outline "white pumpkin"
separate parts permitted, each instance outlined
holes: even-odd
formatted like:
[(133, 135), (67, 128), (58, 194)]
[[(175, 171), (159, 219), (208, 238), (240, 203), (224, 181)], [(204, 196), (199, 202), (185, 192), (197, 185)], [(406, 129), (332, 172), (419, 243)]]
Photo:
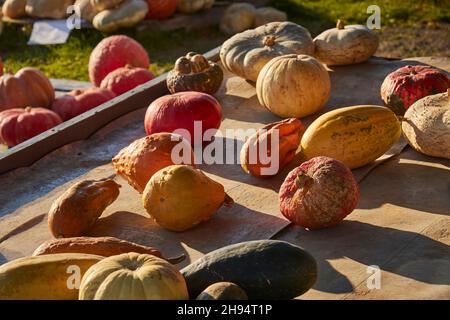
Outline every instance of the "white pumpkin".
[(30, 17), (39, 18), (62, 19), (68, 16), (67, 8), (73, 4), (75, 0), (27, 0), (27, 3), (25, 9), (26, 12)]
[(316, 112), (322, 108), (328, 100), (330, 95), (330, 78), (326, 69), (317, 59), (307, 55), (301, 55), (291, 54), (278, 57), (273, 59), (264, 66), (259, 75), (257, 80), (256, 89), (259, 102), (269, 110), (280, 117), (291, 118), (298, 118), (306, 116)]
[(446, 93), (442, 93), (425, 97), (417, 101), (406, 110), (402, 124), (403, 135), (411, 146), (417, 151), (427, 155), (450, 159), (450, 88)]
[(220, 52), (221, 61), (224, 67), (229, 71), (245, 79), (252, 81), (256, 81), (259, 73), (266, 63), (276, 57), (288, 54), (302, 54), (313, 55), (314, 51), (314, 45), (310, 33), (306, 28), (291, 22), (272, 22), (254, 29), (248, 30), (235, 35), (223, 43)]
[(246, 3), (234, 3), (227, 8), (224, 13), (221, 20), (220, 25), (220, 30), (226, 34), (231, 35), (244, 31), (253, 27), (255, 19), (255, 8), (252, 4)]
[(193, 13), (208, 9), (210, 9), (214, 4), (215, 0), (178, 0), (177, 5), (177, 10), (182, 13)]
[(355, 64), (368, 60), (376, 51), (379, 44), (379, 39), (376, 33), (362, 25), (351, 25), (345, 26), (341, 20), (338, 20), (336, 28), (330, 29), (323, 32), (314, 39), (315, 49), (315, 57), (324, 63), (330, 66)]

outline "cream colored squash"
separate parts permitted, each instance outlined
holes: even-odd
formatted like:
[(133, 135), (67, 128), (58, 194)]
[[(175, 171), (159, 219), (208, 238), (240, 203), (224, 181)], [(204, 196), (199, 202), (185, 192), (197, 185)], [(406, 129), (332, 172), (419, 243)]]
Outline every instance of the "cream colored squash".
[(228, 7), (225, 11), (221, 20), (220, 26), (220, 30), (225, 33), (231, 35), (244, 31), (253, 27), (255, 19), (255, 8), (252, 4), (248, 3), (234, 3)]
[(100, 13), (99, 12), (94, 6), (91, 2), (91, 0), (76, 0), (75, 5), (75, 6), (79, 6), (80, 17), (87, 21), (92, 22), (96, 14)]
[(146, 2), (141, 0), (125, 0), (119, 7), (112, 9), (105, 10), (99, 13), (94, 17), (93, 24), (95, 28), (103, 32), (112, 32), (120, 28), (127, 27), (131, 27), (136, 25), (146, 17), (148, 10), (148, 6)]
[(2, 11), (4, 16), (7, 17), (14, 19), (20, 18), (26, 16), (26, 12), (25, 8), (27, 3), (27, 0), (6, 0), (3, 5), (2, 7)]
[(281, 117), (293, 118), (297, 118), (306, 116), (316, 112), (324, 106), (328, 100), (330, 95), (330, 78), (325, 68), (319, 61), (312, 57), (307, 55), (301, 55), (291, 54), (274, 58), (264, 66), (258, 77), (256, 87), (257, 95), (260, 103), (272, 112)]
[(25, 7), (26, 12), (30, 17), (37, 18), (63, 19), (69, 15), (67, 8), (72, 5), (73, 5), (75, 0), (27, 0), (26, 9)]
[(255, 10), (255, 20), (254, 27), (257, 27), (266, 24), (270, 22), (280, 22), (285, 21), (287, 20), (287, 16), (285, 12), (279, 10), (272, 7), (262, 7)]
[(220, 52), (220, 56), (223, 66), (231, 72), (245, 79), (252, 81), (256, 81), (259, 73), (266, 63), (272, 59), (279, 56), (289, 54), (305, 54), (312, 55), (314, 52), (314, 45), (310, 33), (306, 28), (291, 22), (272, 22), (254, 29), (245, 31), (235, 35), (223, 43)]
[(346, 65), (359, 63), (368, 60), (376, 51), (379, 44), (379, 39), (377, 34), (363, 25), (351, 25), (345, 26), (343, 22), (338, 20), (336, 28), (330, 29), (323, 32), (314, 39), (315, 49), (315, 57), (330, 66), (339, 65)]
[(417, 151), (427, 155), (450, 159), (450, 88), (446, 93), (444, 93), (428, 96), (417, 101), (406, 110), (402, 124), (403, 134), (410, 145)]
[(134, 253), (127, 253), (119, 255), (108, 257), (88, 269), (82, 279), (79, 291), (79, 300), (188, 300), (188, 295), (187, 286), (184, 278), (176, 268), (168, 262), (162, 259), (151, 255)]
[(177, 10), (182, 13), (193, 13), (208, 9), (209, 9), (214, 5), (215, 1), (216, 0), (178, 0), (177, 6)]

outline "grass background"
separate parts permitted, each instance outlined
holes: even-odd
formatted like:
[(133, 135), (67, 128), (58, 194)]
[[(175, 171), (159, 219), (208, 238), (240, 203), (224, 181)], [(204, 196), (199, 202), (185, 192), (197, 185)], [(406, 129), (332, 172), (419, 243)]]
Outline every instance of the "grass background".
[[(381, 21), (382, 27), (420, 27), (431, 21), (450, 23), (450, 0), (386, 0), (382, 1), (332, 0), (272, 0), (271, 5), (287, 12), (290, 20), (298, 23), (309, 29), (314, 36), (326, 29), (334, 26), (337, 19), (341, 19), (348, 23), (365, 23), (369, 15), (366, 12), (368, 5), (377, 4), (381, 9)], [(63, 45), (41, 46), (30, 46), (26, 44), (29, 37), (30, 30), (16, 25), (6, 24), (3, 33), (0, 37), (0, 56), (3, 58), (6, 70), (14, 72), (25, 66), (33, 66), (43, 71), (48, 77), (82, 80), (88, 80), (88, 74), (87, 67), (90, 53), (97, 43), (110, 34), (104, 34), (92, 29), (77, 30), (72, 33), (67, 43)], [(215, 27), (193, 32), (188, 32), (181, 30), (174, 32), (140, 31), (135, 29), (121, 30), (116, 34), (126, 34), (134, 38), (142, 44), (148, 50), (152, 63), (151, 70), (158, 75), (170, 69), (175, 59), (189, 51), (205, 52), (221, 44), (227, 37), (219, 32)]]

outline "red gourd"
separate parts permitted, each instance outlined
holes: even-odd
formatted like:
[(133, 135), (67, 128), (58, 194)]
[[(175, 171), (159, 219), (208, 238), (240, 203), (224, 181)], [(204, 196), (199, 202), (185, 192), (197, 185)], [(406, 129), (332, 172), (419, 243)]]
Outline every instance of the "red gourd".
[(21, 143), (43, 132), (56, 126), (62, 122), (61, 118), (54, 112), (48, 109), (42, 108), (34, 108), (29, 107), (25, 108), (14, 108), (0, 112), (0, 141), (11, 147)]
[(279, 192), (279, 203), (281, 213), (289, 220), (295, 224), (302, 226), (309, 229), (318, 229), (333, 226), (337, 224), (353, 211), (357, 204), (359, 199), (359, 188), (350, 169), (341, 162), (337, 160), (327, 157), (319, 156), (303, 163), (289, 173), (282, 185)]
[[(220, 125), (222, 116), (222, 108), (218, 101), (212, 96), (208, 94), (197, 92), (187, 91), (161, 97), (152, 102), (147, 110), (144, 123), (146, 131), (148, 135), (159, 132), (173, 132), (178, 129), (184, 129), (184, 132), (177, 132), (193, 145), (200, 145), (204, 143), (203, 139), (205, 131), (209, 129), (218, 129)], [(202, 137), (194, 136), (194, 122), (201, 126)]]
[(120, 35), (115, 35), (104, 39), (95, 47), (90, 56), (89, 65), (89, 76), (91, 81), (95, 86), (99, 86), (104, 78), (111, 72), (119, 68), (129, 65), (135, 67), (148, 68), (150, 63), (149, 57), (145, 49), (136, 41), (128, 36)]
[(147, 69), (143, 68), (134, 68), (128, 65), (127, 66), (117, 69), (107, 75), (103, 80), (99, 87), (110, 90), (118, 96), (132, 89), (153, 79), (154, 79), (154, 75)]
[(50, 107), (53, 102), (55, 97), (55, 93), (52, 85), (48, 78), (41, 72), (33, 68), (27, 67), (21, 69), (14, 75), (7, 73), (0, 77), (0, 111), (13, 108), (23, 108), (28, 106), (35, 107)]
[(175, 12), (177, 8), (177, 0), (147, 0), (147, 2), (149, 9), (147, 15), (147, 19), (155, 19), (159, 20), (166, 19), (173, 15)]
[(419, 66), (421, 65), (411, 66), (409, 65), (398, 69), (387, 76), (384, 80), (381, 87), (381, 96), (386, 106), (393, 110), (397, 115), (403, 115), (408, 108), (416, 101), (426, 96), (445, 92), (450, 86), (450, 78), (446, 73), (430, 66)]
[(52, 110), (56, 112), (60, 116), (63, 121), (66, 121), (81, 114), (102, 104), (112, 99), (116, 96), (112, 91), (108, 89), (98, 88), (89, 88), (87, 89), (77, 89), (72, 91), (67, 94), (60, 97), (55, 100), (52, 106)]

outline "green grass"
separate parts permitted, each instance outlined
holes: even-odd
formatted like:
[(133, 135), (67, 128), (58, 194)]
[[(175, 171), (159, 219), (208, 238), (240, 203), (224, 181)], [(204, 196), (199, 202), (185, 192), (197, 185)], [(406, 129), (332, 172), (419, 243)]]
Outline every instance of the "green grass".
[[(271, 5), (288, 12), (289, 19), (306, 26), (314, 36), (325, 29), (333, 26), (338, 18), (348, 23), (364, 23), (369, 15), (365, 12), (369, 4), (378, 4), (381, 9), (381, 26), (407, 26), (416, 25), (426, 21), (433, 21), (450, 22), (450, 0), (387, 0), (383, 1), (369, 0), (338, 0), (272, 0)], [(90, 53), (95, 46), (105, 35), (95, 30), (78, 30), (73, 33), (66, 44), (49, 46), (28, 46), (29, 30), (23, 30), (19, 26), (7, 24), (3, 33), (0, 37), (0, 55), (4, 60), (6, 69), (14, 72), (25, 66), (32, 66), (40, 69), (50, 77), (83, 80), (88, 80), (88, 74), (87, 67)], [(189, 51), (205, 52), (221, 44), (227, 38), (216, 29), (210, 28), (201, 31), (191, 32), (180, 31), (170, 32), (123, 30), (119, 32), (129, 35), (141, 42), (149, 53), (152, 63), (151, 70), (158, 75), (171, 68), (175, 59)]]

